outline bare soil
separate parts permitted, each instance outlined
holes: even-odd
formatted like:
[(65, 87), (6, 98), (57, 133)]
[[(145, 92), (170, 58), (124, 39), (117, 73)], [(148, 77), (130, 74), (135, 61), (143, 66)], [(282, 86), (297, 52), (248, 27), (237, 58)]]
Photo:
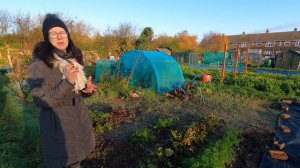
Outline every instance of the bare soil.
[(262, 152), (265, 147), (272, 144), (275, 133), (265, 129), (255, 127), (251, 127), (244, 130), (240, 137), (241, 142), (237, 148), (237, 156), (235, 162), (227, 167), (228, 168), (258, 168), (262, 157)]

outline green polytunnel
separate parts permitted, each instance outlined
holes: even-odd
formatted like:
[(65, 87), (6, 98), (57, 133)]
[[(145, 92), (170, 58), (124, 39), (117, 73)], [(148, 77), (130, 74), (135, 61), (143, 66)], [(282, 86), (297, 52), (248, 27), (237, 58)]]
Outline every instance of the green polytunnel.
[[(114, 62), (104, 63), (98, 63), (98, 72), (96, 64), (96, 75), (97, 79), (101, 79), (105, 74), (101, 72), (115, 73), (118, 78), (122, 78), (127, 79), (130, 86), (146, 89), (152, 90), (160, 94), (170, 91), (182, 85), (185, 81), (181, 70), (179, 65), (173, 57), (162, 52), (154, 51), (149, 51), (133, 50), (125, 53), (121, 56), (118, 62), (112, 63)], [(104, 69), (109, 69), (100, 71), (100, 65)]]
[(94, 81), (94, 83), (98, 83), (101, 80), (107, 80), (111, 78), (111, 77), (115, 75), (117, 66), (117, 63), (111, 60), (98, 60), (96, 63), (96, 71)]
[(145, 88), (155, 91), (160, 94), (170, 91), (182, 85), (185, 81), (181, 70), (179, 65), (173, 57), (162, 52), (154, 51), (150, 51), (132, 50), (134, 51), (129, 51), (124, 54), (120, 57), (120, 75), (124, 77), (129, 78), (129, 83), (131, 86)]

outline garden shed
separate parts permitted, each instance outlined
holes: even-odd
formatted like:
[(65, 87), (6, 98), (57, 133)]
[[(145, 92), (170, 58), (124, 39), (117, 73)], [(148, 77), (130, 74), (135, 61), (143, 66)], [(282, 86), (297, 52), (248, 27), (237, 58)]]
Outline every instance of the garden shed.
[(297, 52), (291, 49), (284, 51), (277, 54), (276, 57), (275, 64), (275, 68), (281, 69), (296, 70), (300, 70), (300, 54)]
[(156, 48), (155, 51), (158, 51), (163, 52), (169, 55), (172, 55), (172, 51), (170, 49), (166, 48)]
[(120, 65), (119, 76), (127, 78), (130, 86), (145, 88), (155, 91), (160, 94), (170, 91), (182, 85), (185, 81), (181, 70), (179, 65), (174, 58), (167, 54), (162, 52), (153, 51), (149, 51), (133, 50), (134, 51), (129, 51), (123, 54), (120, 58)]

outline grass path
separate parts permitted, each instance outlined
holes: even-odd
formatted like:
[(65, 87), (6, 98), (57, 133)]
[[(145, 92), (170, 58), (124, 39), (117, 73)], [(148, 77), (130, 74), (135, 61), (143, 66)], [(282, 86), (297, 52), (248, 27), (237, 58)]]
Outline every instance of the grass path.
[(39, 129), (39, 125), (37, 115), (38, 112), (36, 108), (25, 103), (21, 100), (9, 86), (8, 79), (4, 76), (0, 74), (0, 168), (16, 168), (41, 167), (40, 150)]

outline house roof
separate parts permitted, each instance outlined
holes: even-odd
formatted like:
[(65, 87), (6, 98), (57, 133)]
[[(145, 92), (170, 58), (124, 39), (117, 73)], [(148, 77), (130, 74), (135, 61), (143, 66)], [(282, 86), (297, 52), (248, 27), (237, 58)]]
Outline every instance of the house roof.
[(164, 52), (170, 52), (172, 51), (167, 48), (157, 48), (154, 50)]
[(287, 32), (280, 32), (268, 33), (250, 34), (244, 34), (244, 33), (240, 35), (229, 35), (228, 38), (230, 43), (250, 42), (259, 42), (278, 41), (291, 41), (300, 40), (300, 31), (291, 31)]

